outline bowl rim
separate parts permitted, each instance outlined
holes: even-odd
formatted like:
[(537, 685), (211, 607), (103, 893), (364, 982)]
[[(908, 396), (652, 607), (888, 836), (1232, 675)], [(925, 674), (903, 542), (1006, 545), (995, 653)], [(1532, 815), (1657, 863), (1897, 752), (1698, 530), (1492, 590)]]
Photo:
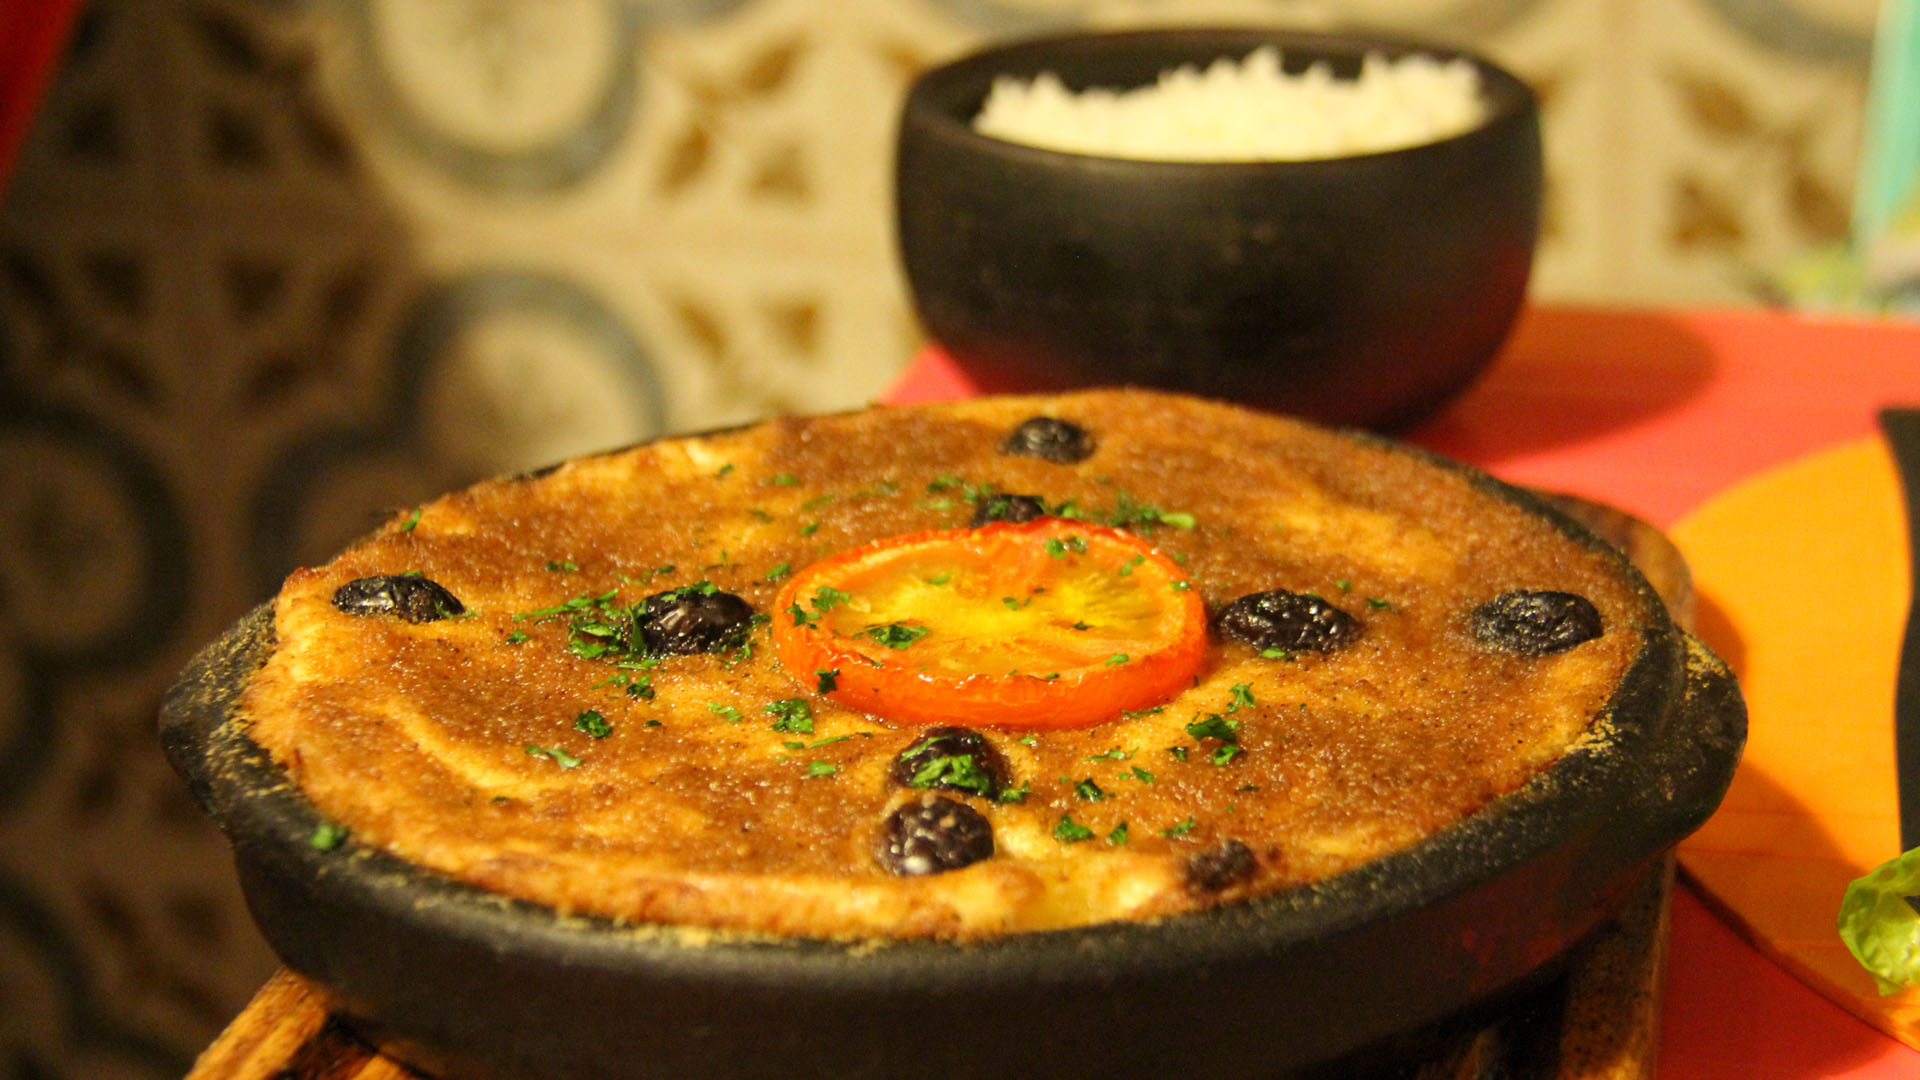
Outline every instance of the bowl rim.
[[(1282, 168), (1323, 169), (1360, 161), (1386, 162), (1484, 138), (1488, 131), (1537, 116), (1540, 102), (1532, 88), (1514, 73), (1471, 49), (1414, 36), (1350, 29), (1326, 31), (1303, 28), (1219, 25), (1064, 32), (1012, 39), (970, 52), (923, 71), (912, 80), (900, 111), (899, 138), (913, 129), (989, 156), (1050, 167), (1098, 166), (1163, 174), (1240, 172), (1250, 174)], [(1143, 53), (1162, 42), (1172, 57), (1159, 63), (1159, 70), (1220, 59), (1238, 59), (1267, 44), (1280, 49), (1284, 70), (1292, 72), (1295, 58), (1305, 52), (1310, 62), (1325, 59), (1357, 61), (1371, 52), (1395, 58), (1416, 54), (1472, 63), (1481, 76), (1481, 95), (1489, 108), (1479, 124), (1442, 138), (1378, 150), (1327, 157), (1243, 160), (1169, 160), (1069, 151), (1010, 140), (976, 131), (972, 123), (995, 77), (1030, 78), (1042, 71), (1054, 70), (1073, 90), (1085, 89), (1045, 62), (1056, 56), (1082, 58)]]

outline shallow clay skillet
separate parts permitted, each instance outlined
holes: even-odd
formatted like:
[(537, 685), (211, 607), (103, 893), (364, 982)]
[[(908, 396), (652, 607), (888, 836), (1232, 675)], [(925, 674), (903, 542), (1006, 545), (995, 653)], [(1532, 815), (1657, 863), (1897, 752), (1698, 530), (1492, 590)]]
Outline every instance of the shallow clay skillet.
[[(329, 988), (361, 1031), (391, 1055), (448, 1078), (975, 1077), (997, 1080), (1113, 1076), (1270, 1077), (1351, 1067), (1404, 1054), (1451, 1020), (1488, 1008), (1548, 974), (1574, 945), (1615, 915), (1648, 864), (1707, 818), (1726, 790), (1744, 738), (1745, 710), (1726, 667), (1671, 622), (1652, 589), (1642, 587), (1647, 641), (1609, 705), (1612, 737), (1571, 754), (1528, 785), (1414, 847), (1312, 886), (1157, 923), (1047, 931), (964, 945), (919, 941), (874, 946), (691, 936), (564, 915), (464, 886), (353, 843), (322, 852), (311, 841), (321, 819), (232, 716), (239, 692), (273, 646), (270, 605), (257, 609), (196, 658), (164, 703), (160, 731), (168, 756), (230, 839), (245, 894), (259, 927), (289, 967)], [(1475, 478), (1595, 547), (1603, 542), (1530, 494)]]

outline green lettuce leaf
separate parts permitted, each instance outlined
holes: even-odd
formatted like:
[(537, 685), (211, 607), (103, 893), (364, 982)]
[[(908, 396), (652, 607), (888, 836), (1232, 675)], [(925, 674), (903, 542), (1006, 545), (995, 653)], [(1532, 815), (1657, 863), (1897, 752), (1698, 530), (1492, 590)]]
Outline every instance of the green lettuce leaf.
[(1882, 996), (1920, 983), (1920, 912), (1909, 899), (1920, 900), (1920, 847), (1878, 866), (1868, 874), (1849, 883), (1838, 913), (1838, 933), (1858, 961), (1873, 974)]

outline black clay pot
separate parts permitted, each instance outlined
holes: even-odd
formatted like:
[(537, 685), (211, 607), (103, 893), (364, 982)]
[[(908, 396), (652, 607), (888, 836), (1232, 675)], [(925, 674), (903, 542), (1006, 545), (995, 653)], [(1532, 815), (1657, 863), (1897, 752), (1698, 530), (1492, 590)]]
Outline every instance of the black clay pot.
[[(1258, 30), (1181, 30), (1078, 35), (993, 48), (923, 74), (910, 90), (899, 127), (896, 174), (899, 249), (924, 329), (987, 389), (1132, 384), (1180, 390), (1335, 423), (1392, 430), (1420, 420), (1465, 386), (1498, 352), (1525, 296), (1538, 226), (1542, 169), (1537, 103), (1525, 84), (1486, 61), (1449, 49), (1391, 40)], [(1070, 89), (1145, 86), (1163, 69), (1245, 55), (1263, 44), (1280, 47), (1289, 72), (1321, 60), (1350, 78), (1367, 52), (1465, 57), (1479, 68), (1489, 116), (1484, 126), (1440, 141), (1386, 152), (1311, 161), (1231, 163), (1142, 161), (1050, 151), (981, 135), (970, 126), (995, 77), (1054, 71)]]
[[(1059, 1078), (1187, 1075), (1223, 1079), (1311, 1074), (1403, 1053), (1428, 1033), (1533, 984), (1618, 911), (1648, 866), (1710, 815), (1728, 786), (1744, 737), (1745, 711), (1728, 670), (1674, 624), (1643, 582), (1644, 646), (1608, 706), (1603, 736), (1578, 748), (1527, 785), (1411, 848), (1309, 887), (1164, 921), (1033, 933), (967, 945), (914, 941), (885, 945), (702, 938), (575, 917), (463, 886), (352, 842), (315, 845), (319, 816), (257, 745), (234, 710), (247, 681), (274, 645), (269, 609), (259, 608), (195, 660), (163, 705), (160, 736), (171, 761), (231, 839), (242, 885), (259, 928), (289, 966), (332, 989), (360, 1029), (395, 1055), (449, 1077), (632, 1080), (647, 1078)], [(1599, 539), (1529, 495), (1472, 473), (1478, 481), (1596, 547)]]

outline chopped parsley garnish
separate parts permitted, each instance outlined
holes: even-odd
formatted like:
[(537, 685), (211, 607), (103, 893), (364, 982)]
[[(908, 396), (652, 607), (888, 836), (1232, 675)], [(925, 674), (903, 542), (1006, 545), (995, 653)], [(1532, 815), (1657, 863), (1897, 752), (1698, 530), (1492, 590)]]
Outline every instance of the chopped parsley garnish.
[(1253, 695), (1249, 683), (1234, 684), (1231, 688), (1232, 699), (1229, 704), (1226, 711), (1230, 713), (1244, 707), (1250, 708), (1256, 705), (1256, 701)]
[(733, 706), (718, 702), (708, 701), (705, 705), (710, 711), (718, 715), (728, 723), (739, 723), (743, 718), (738, 709)]
[(790, 562), (783, 562), (772, 568), (765, 576), (764, 580), (769, 582), (776, 581), (790, 574), (791, 572), (791, 566)]
[(1155, 774), (1136, 765), (1131, 769), (1120, 774), (1120, 778), (1132, 778), (1144, 783), (1153, 783), (1157, 779)]
[(831, 776), (837, 773), (839, 767), (833, 763), (815, 760), (809, 763), (807, 773), (808, 777), (815, 778)]
[(1211, 763), (1217, 766), (1224, 766), (1228, 764), (1236, 757), (1245, 752), (1243, 748), (1236, 744), (1224, 744), (1215, 748), (1210, 755)]
[(504, 640), (507, 645), (515, 645), (528, 641), (529, 635), (523, 631), (514, 631), (507, 636)]
[(1126, 663), (1129, 659), (1129, 654), (1122, 652), (1118, 652), (1113, 654), (1105, 661), (1105, 665), (1110, 667)]
[(570, 560), (548, 560), (545, 565), (545, 569), (550, 572), (569, 573), (578, 571), (578, 565)]
[(972, 754), (934, 756), (923, 762), (910, 779), (910, 787), (925, 788), (941, 785), (968, 791), (981, 796), (988, 796), (993, 786), (992, 777), (979, 767)]
[(803, 734), (812, 734), (814, 730), (814, 719), (810, 703), (805, 698), (792, 698), (775, 701), (765, 706), (763, 711), (777, 718), (771, 726), (771, 730)]
[(1042, 545), (1049, 555), (1056, 558), (1063, 558), (1069, 552), (1084, 554), (1088, 549), (1084, 537), (1077, 535), (1069, 535), (1064, 538), (1050, 538)]
[(575, 768), (581, 764), (581, 759), (574, 756), (559, 748), (550, 748), (527, 744), (524, 748), (526, 753), (530, 756), (550, 758), (563, 770)]
[(817, 589), (811, 601), (812, 613), (803, 609), (797, 601), (784, 610), (792, 616), (794, 626), (804, 627), (816, 624), (820, 617), (832, 609), (851, 600), (851, 594), (823, 585)]
[(816, 520), (802, 527), (799, 534), (803, 537), (810, 537), (820, 528), (821, 522)]
[(1108, 844), (1117, 846), (1127, 844), (1129, 836), (1128, 822), (1123, 821), (1108, 833), (1105, 840)]
[(798, 479), (794, 474), (782, 472), (771, 477), (765, 482), (770, 486), (792, 486), (798, 484)]
[(655, 697), (655, 691), (651, 684), (650, 676), (644, 674), (636, 675), (625, 672), (621, 672), (607, 678), (595, 685), (593, 689), (611, 686), (624, 689), (625, 693), (630, 697), (650, 700)]
[(606, 614), (614, 597), (621, 593), (617, 588), (611, 588), (598, 596), (586, 594), (565, 600), (550, 607), (542, 607), (536, 611), (522, 611), (513, 617), (517, 623), (523, 619), (533, 619), (538, 623), (564, 615), (575, 615), (584, 611), (593, 611)]
[(1118, 569), (1117, 575), (1123, 577), (1130, 577), (1135, 569), (1145, 561), (1145, 554), (1136, 554)]
[(838, 677), (840, 673), (839, 669), (819, 669), (814, 672), (817, 678), (817, 692), (823, 695), (833, 692), (836, 688)]
[(1195, 828), (1196, 822), (1194, 817), (1190, 816), (1184, 820), (1161, 831), (1162, 837), (1173, 838), (1186, 835)]
[(1293, 654), (1288, 650), (1280, 648), (1269, 648), (1262, 651), (1261, 656), (1266, 659), (1275, 659), (1290, 662), (1294, 660)]
[(424, 509), (416, 507), (409, 516), (399, 527), (402, 532), (410, 532), (414, 530), (420, 521)]
[(1216, 739), (1226, 744), (1237, 744), (1239, 723), (1219, 714), (1209, 714), (1205, 719), (1192, 722), (1185, 726), (1188, 733), (1197, 740), (1209, 738)]
[(1196, 527), (1196, 519), (1192, 514), (1183, 512), (1166, 512), (1152, 506), (1138, 502), (1126, 491), (1117, 492), (1115, 508), (1105, 517), (1105, 523), (1116, 528), (1135, 526), (1151, 527), (1164, 524), (1184, 530), (1191, 530)]
[(933, 577), (924, 579), (927, 584), (937, 586), (945, 585), (951, 580), (953, 576), (951, 572), (944, 572)]
[(927, 627), (910, 625), (896, 622), (869, 627), (862, 631), (864, 635), (889, 648), (897, 650), (905, 650), (926, 635), (929, 631)]
[(734, 471), (736, 467), (734, 463), (728, 462), (722, 464), (715, 474), (715, 478), (723, 478), (729, 475)]
[(1366, 602), (1370, 609), (1379, 610), (1391, 609), (1392, 605), (1390, 601), (1376, 597), (1367, 597)]
[(642, 571), (638, 578), (630, 577), (624, 574), (619, 575), (621, 582), (628, 585), (639, 586), (645, 586), (651, 582), (653, 578), (674, 573), (678, 568), (672, 564), (668, 564)]
[(1101, 788), (1093, 778), (1089, 777), (1078, 781), (1074, 783), (1074, 791), (1076, 796), (1084, 801), (1097, 802), (1110, 797), (1110, 793)]
[(811, 513), (828, 505), (836, 500), (836, 495), (828, 493), (807, 500), (800, 505), (799, 509), (803, 512)]
[(331, 821), (321, 821), (315, 828), (308, 840), (309, 846), (318, 851), (332, 851), (344, 843), (349, 833), (348, 827)]
[(635, 653), (633, 619), (637, 605), (629, 607), (616, 604), (617, 587), (597, 595), (587, 594), (573, 597), (556, 606), (513, 615), (516, 621), (527, 620), (542, 621), (558, 617), (567, 617), (570, 633), (569, 650), (582, 658), (596, 659), (610, 652), (621, 655)]
[(1013, 804), (1022, 803), (1030, 792), (1031, 783), (1023, 783), (1017, 788), (1002, 788), (993, 796), (994, 801), (1005, 804)]
[(584, 733), (594, 739), (603, 739), (612, 733), (613, 727), (598, 710), (584, 710), (577, 716), (574, 725), (575, 729)]
[(694, 596), (709, 596), (719, 592), (719, 588), (706, 579), (701, 580), (666, 591), (659, 596), (659, 600), (662, 604)]
[(1103, 753), (1090, 756), (1085, 760), (1096, 762), (1106, 760), (1122, 761), (1130, 759), (1134, 755), (1135, 750), (1123, 750), (1116, 746)]
[(1188, 760), (1189, 756), (1189, 748), (1184, 746), (1175, 746), (1166, 748), (1169, 755), (1178, 761), (1184, 762)]
[(1191, 581), (1184, 579), (1178, 579), (1169, 583), (1171, 588), (1177, 591), (1188, 591), (1191, 587)]
[(1062, 814), (1053, 831), (1054, 838), (1061, 843), (1076, 843), (1090, 839), (1095, 835), (1092, 829), (1074, 822), (1069, 814)]

